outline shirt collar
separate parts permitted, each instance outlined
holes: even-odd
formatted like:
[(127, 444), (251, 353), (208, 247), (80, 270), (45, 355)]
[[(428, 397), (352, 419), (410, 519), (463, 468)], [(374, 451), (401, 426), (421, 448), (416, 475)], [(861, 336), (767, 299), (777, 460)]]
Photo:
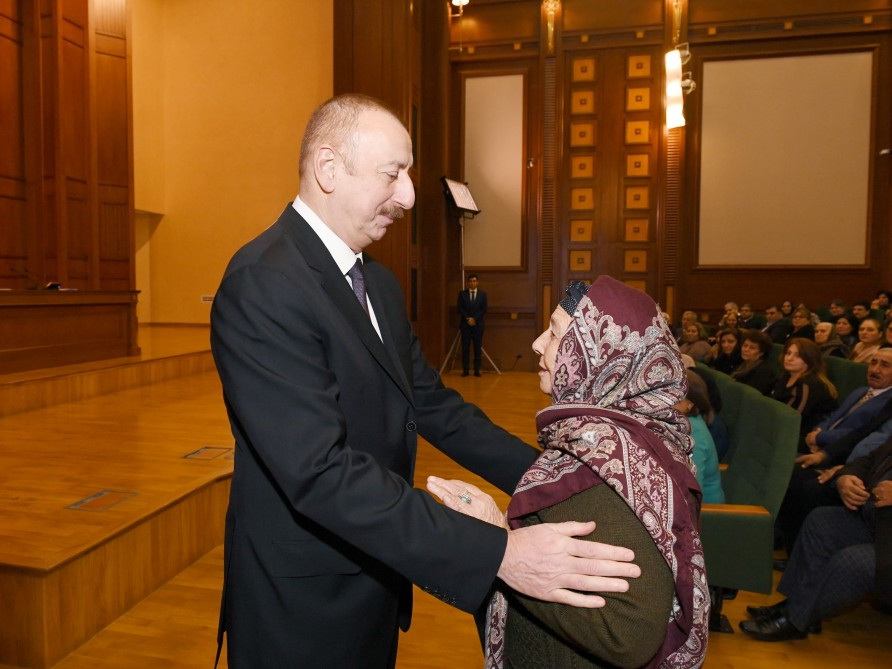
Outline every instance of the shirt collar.
[(363, 253), (354, 253), (346, 243), (332, 231), (312, 209), (297, 196), (294, 201), (292, 206), (307, 222), (320, 239), (336, 263), (341, 273), (345, 275), (355, 264), (357, 258), (363, 260)]

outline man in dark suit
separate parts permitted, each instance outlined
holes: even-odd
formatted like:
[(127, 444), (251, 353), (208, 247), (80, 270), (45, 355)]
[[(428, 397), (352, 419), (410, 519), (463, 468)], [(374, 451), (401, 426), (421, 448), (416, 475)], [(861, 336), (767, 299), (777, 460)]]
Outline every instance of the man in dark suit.
[(800, 466), (794, 469), (788, 489), (778, 515), (778, 525), (788, 552), (793, 549), (800, 529), (806, 517), (815, 507), (841, 504), (833, 476), (845, 463), (870, 452), (892, 436), (892, 348), (879, 350), (869, 362), (867, 377), (868, 385), (853, 391), (836, 411), (832, 413), (804, 438), (806, 446), (811, 452), (798, 456), (795, 461)]
[[(491, 423), (480, 411), (446, 388), (424, 358), (407, 318), (398, 282), (390, 272), (361, 251), (414, 205), (411, 140), (396, 115), (374, 99), (352, 95), (331, 99), (311, 116), (300, 150), (301, 195), (284, 210), (277, 222), (236, 253), (225, 273), (213, 305), (211, 341), (236, 446), (225, 539), (224, 582), (218, 643), (226, 632), (229, 667), (348, 667), (383, 668), (395, 665), (398, 630), (409, 628), (412, 582), (466, 612), (478, 610), (496, 577), (515, 589), (541, 599), (590, 608), (604, 604), (592, 591), (621, 591), (639, 571), (628, 550), (573, 538), (593, 531), (593, 523), (563, 523), (507, 532), (441, 506), (428, 493), (412, 488), (418, 434), (455, 460), (509, 494), (538, 452)], [(461, 502), (473, 505), (473, 496), (462, 492)]]
[(785, 318), (777, 305), (772, 305), (767, 307), (765, 312), (766, 320), (766, 324), (761, 330), (769, 336), (774, 343), (783, 343), (794, 329), (789, 319)]
[(738, 327), (742, 329), (754, 329), (761, 330), (766, 324), (766, 319), (762, 315), (754, 313), (752, 305), (748, 303), (744, 303), (740, 308), (738, 319)]
[(463, 376), (468, 376), (471, 343), (473, 343), (474, 353), (474, 375), (477, 377), (481, 376), (480, 372), (482, 352), (482, 343), (484, 331), (484, 319), (488, 306), (486, 293), (478, 288), (479, 282), (476, 274), (469, 274), (467, 280), (467, 289), (459, 292), (457, 306), (460, 316), (460, 331), (461, 335)]
[(808, 516), (777, 590), (788, 598), (768, 607), (746, 607), (753, 619), (739, 623), (741, 630), (748, 635), (762, 641), (802, 639), (824, 619), (857, 604), (873, 590), (874, 604), (886, 611), (892, 610), (892, 438), (869, 455), (856, 459), (840, 472), (838, 486), (844, 507), (825, 507), (817, 509)]

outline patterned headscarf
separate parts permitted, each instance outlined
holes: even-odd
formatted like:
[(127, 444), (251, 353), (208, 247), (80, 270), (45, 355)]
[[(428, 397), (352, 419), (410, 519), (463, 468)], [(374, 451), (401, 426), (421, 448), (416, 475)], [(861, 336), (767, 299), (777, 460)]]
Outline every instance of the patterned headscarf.
[[(707, 645), (709, 599), (699, 527), (700, 490), (695, 478), (691, 458), (693, 447), (688, 420), (672, 407), (686, 396), (686, 373), (670, 329), (656, 304), (646, 294), (602, 275), (579, 300), (568, 329), (560, 341), (552, 381), (552, 405), (536, 415), (543, 452), (518, 483), (507, 512), (511, 528), (521, 527), (523, 517), (562, 501), (596, 484), (607, 483), (621, 496), (649, 532), (675, 578), (675, 594), (667, 633), (661, 648), (647, 666), (677, 669), (699, 667), (704, 659)], [(507, 602), (499, 591), (490, 602), (486, 668), (502, 668)]]

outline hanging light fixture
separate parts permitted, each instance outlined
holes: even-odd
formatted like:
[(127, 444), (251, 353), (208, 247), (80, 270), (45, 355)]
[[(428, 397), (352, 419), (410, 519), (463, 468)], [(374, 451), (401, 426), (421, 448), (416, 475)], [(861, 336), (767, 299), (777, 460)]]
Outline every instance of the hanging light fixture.
[(683, 110), (682, 67), (682, 58), (678, 49), (673, 49), (665, 54), (665, 84), (666, 106), (666, 127), (670, 129), (685, 126), (685, 121)]

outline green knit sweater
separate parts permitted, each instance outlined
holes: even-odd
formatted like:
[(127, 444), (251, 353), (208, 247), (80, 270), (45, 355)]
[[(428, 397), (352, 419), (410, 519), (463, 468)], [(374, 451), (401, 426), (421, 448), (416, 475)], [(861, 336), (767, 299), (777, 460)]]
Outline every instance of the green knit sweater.
[(565, 501), (524, 519), (524, 525), (552, 522), (596, 520), (596, 530), (584, 539), (631, 548), (643, 574), (637, 579), (630, 579), (630, 589), (624, 593), (602, 593), (608, 604), (603, 608), (587, 609), (540, 601), (518, 594), (510, 595), (505, 640), (506, 667), (514, 669), (563, 669), (605, 667), (640, 667), (646, 664), (658, 650), (665, 636), (670, 615), (674, 586), (672, 573), (647, 531), (622, 498), (605, 483), (577, 494)]

